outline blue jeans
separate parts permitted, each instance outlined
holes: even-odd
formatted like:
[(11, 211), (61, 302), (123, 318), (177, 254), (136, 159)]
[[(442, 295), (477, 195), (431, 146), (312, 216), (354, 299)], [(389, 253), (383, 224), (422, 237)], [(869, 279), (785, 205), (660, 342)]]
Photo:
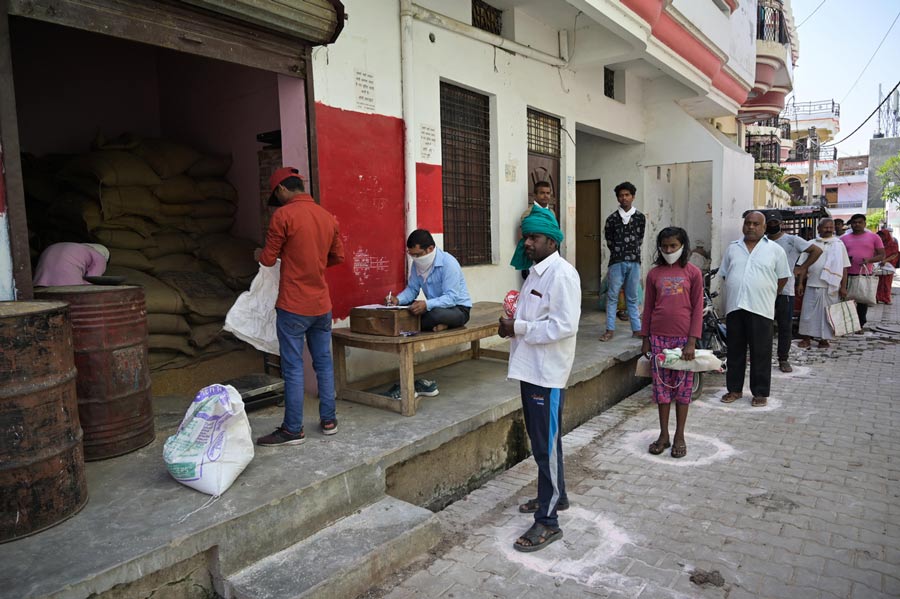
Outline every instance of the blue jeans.
[(638, 298), (640, 283), (641, 267), (639, 262), (619, 262), (610, 266), (608, 271), (607, 312), (606, 330), (615, 331), (616, 314), (619, 294), (624, 284), (627, 311), (632, 331), (641, 331), (640, 313), (638, 307)]
[(282, 376), (285, 382), (285, 416), (281, 427), (294, 434), (299, 433), (303, 427), (304, 387), (304, 374), (303, 347), (305, 338), (312, 358), (318, 384), (319, 406), (320, 420), (330, 420), (335, 418), (335, 404), (334, 375), (331, 348), (331, 331), (332, 325), (331, 312), (318, 316), (302, 316), (276, 308), (276, 325), (280, 351)]

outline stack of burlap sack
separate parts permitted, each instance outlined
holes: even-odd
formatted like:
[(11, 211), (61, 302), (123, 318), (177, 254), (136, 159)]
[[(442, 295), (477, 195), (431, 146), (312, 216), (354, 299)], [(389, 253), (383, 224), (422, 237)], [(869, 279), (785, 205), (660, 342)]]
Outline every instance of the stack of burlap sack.
[[(71, 237), (54, 241), (95, 241), (109, 247), (110, 257), (106, 274), (125, 276), (127, 284), (139, 284), (145, 288), (150, 335), (151, 368), (179, 365), (183, 358), (231, 348), (220, 333), (225, 315), (239, 292), (248, 288), (258, 268), (252, 252), (258, 243), (229, 235), (237, 207), (237, 191), (224, 177), (231, 165), (230, 157), (204, 156), (187, 146), (160, 139), (140, 139), (126, 135), (112, 141), (96, 140), (91, 152), (67, 159), (52, 180), (55, 189), (37, 189), (51, 216), (41, 224), (59, 228), (64, 221), (67, 230), (56, 235)], [(48, 178), (39, 177), (46, 188)]]

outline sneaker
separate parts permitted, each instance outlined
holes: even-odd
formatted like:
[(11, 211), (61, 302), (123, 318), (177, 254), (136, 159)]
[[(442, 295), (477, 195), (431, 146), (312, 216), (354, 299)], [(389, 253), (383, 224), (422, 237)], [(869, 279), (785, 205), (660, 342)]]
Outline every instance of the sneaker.
[(336, 418), (332, 419), (320, 421), (320, 430), (322, 434), (327, 435), (332, 435), (338, 433), (338, 427), (337, 429), (338, 422)]
[[(399, 383), (395, 383), (388, 391), (384, 392), (383, 395), (392, 399), (396, 401), (401, 401), (401, 388)], [(419, 393), (417, 389), (415, 396), (418, 397)]]
[(302, 429), (298, 434), (291, 433), (279, 426), (273, 433), (261, 437), (256, 440), (256, 443), (261, 446), (299, 445), (305, 442), (305, 435)]
[(417, 379), (415, 382), (415, 387), (416, 395), (420, 395), (428, 397), (433, 397), (438, 395), (439, 393), (438, 387), (436, 381), (425, 379)]

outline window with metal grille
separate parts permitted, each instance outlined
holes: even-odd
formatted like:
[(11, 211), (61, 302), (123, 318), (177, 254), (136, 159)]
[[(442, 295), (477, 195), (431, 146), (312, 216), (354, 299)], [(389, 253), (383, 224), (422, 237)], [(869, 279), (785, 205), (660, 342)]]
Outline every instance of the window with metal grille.
[(528, 109), (527, 113), (528, 127), (528, 151), (555, 157), (560, 157), (560, 120), (554, 117), (534, 110)]
[(472, 0), (472, 26), (494, 34), (501, 35), (502, 23), (502, 11), (488, 4), (482, 0)]
[(609, 98), (615, 99), (615, 72), (611, 69), (604, 67), (604, 95)]
[(489, 97), (443, 82), (440, 85), (444, 249), (455, 256), (462, 265), (486, 264), (492, 262), (491, 239), (491, 179), (490, 156), (490, 116)]

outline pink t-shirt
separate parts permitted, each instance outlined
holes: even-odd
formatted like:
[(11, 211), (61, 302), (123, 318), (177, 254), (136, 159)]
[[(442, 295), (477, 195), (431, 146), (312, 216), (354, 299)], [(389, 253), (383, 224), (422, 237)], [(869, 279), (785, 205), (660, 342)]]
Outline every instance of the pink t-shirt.
[(839, 238), (844, 244), (851, 261), (851, 265), (848, 270), (848, 274), (855, 275), (859, 275), (861, 265), (865, 260), (873, 258), (877, 250), (885, 248), (883, 243), (878, 235), (869, 231), (864, 231), (862, 234), (856, 235), (851, 232), (846, 233)]
[(83, 285), (90, 284), (84, 280), (83, 276), (98, 276), (104, 274), (106, 267), (106, 260), (99, 252), (81, 243), (63, 242), (50, 245), (41, 255), (35, 270), (33, 282), (35, 286), (52, 286)]
[(677, 264), (652, 267), (647, 276), (641, 334), (645, 336), (693, 337), (700, 338), (702, 330), (703, 290), (703, 277), (701, 272), (695, 265), (688, 263), (684, 268)]

